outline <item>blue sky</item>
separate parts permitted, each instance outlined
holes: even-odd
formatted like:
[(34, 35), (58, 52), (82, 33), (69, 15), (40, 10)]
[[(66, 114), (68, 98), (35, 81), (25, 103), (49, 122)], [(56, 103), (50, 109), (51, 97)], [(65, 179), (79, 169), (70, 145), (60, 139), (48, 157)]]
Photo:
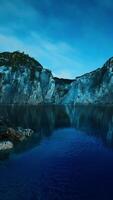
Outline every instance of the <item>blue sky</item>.
[(0, 51), (11, 51), (18, 50), (23, 51), (36, 58), (45, 68), (49, 68), (55, 76), (58, 76), (68, 78), (73, 78), (82, 74), (93, 70), (97, 68), (102, 66), (107, 59), (113, 55), (113, 26), (112, 22), (113, 16), (113, 0), (0, 0)]

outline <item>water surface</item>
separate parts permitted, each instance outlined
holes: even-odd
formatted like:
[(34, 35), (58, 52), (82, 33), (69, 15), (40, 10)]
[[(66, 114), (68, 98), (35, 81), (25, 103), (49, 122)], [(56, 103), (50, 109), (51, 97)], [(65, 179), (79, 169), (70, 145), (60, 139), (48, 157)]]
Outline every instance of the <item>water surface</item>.
[(30, 107), (24, 106), (2, 106), (0, 109), (0, 114), (7, 122), (11, 126), (15, 127), (20, 126), (24, 128), (32, 128), (34, 131), (34, 135), (29, 139), (27, 141), (17, 145), (13, 151), (4, 154), (0, 154), (0, 200), (68, 200), (113, 200), (113, 122), (113, 107), (101, 107), (83, 106), (75, 107), (69, 106), (65, 107), (59, 106), (34, 106)]

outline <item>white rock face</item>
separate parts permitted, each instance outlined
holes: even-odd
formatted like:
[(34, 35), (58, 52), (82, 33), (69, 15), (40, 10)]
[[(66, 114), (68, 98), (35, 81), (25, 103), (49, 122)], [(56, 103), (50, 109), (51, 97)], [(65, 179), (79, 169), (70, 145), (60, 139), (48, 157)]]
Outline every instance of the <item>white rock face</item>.
[(112, 63), (110, 58), (109, 62), (108, 60), (103, 67), (96, 70), (90, 73), (84, 75), (78, 78), (77, 77), (73, 83), (72, 82), (72, 87), (64, 97), (62, 101), (63, 104), (112, 104), (113, 102), (113, 62)]
[(13, 148), (13, 143), (9, 141), (3, 141), (1, 142), (0, 143), (0, 151), (9, 150)]
[(43, 68), (38, 62), (26, 55), (18, 52), (9, 53), (5, 52), (0, 54), (0, 104), (30, 104), (34, 105), (41, 104), (96, 104), (112, 104), (113, 102), (113, 58), (109, 59), (102, 68), (100, 68), (90, 73), (88, 73), (80, 77), (75, 78), (74, 80), (70, 80), (54, 78), (52, 74), (49, 70)]

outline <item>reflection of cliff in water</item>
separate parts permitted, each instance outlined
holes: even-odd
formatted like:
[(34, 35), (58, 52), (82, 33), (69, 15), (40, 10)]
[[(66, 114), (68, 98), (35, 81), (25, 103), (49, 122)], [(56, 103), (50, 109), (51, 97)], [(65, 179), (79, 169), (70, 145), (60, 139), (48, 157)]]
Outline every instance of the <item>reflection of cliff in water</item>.
[(66, 108), (66, 112), (67, 112), (71, 122), (71, 126), (76, 128), (77, 129), (85, 132), (90, 135), (93, 135), (100, 138), (107, 146), (109, 146), (113, 147), (113, 107), (106, 107), (100, 106), (102, 107), (94, 106), (87, 106), (71, 107), (71, 106)]
[(36, 106), (4, 106), (0, 107), (0, 115), (3, 120), (7, 123), (8, 126), (15, 127), (20, 126), (24, 128), (29, 128), (34, 129), (35, 133), (32, 138), (31, 138), (27, 141), (23, 143), (18, 145), (15, 150), (16, 153), (21, 153), (19, 152), (24, 151), (34, 147), (35, 146), (45, 137), (50, 137), (52, 133), (55, 129), (60, 128), (73, 127), (79, 130), (83, 131), (88, 134), (93, 135), (97, 137), (100, 137), (104, 143), (105, 144), (110, 146), (113, 147), (113, 108), (111, 107), (81, 106), (74, 107), (74, 106)]
[[(0, 108), (0, 119), (9, 127), (15, 128), (21, 126), (19, 127), (26, 128), (30, 128), (35, 131), (34, 132), (33, 136), (25, 141), (16, 145), (14, 151), (17, 154), (35, 147), (35, 146), (39, 145), (43, 138), (46, 137), (50, 137), (55, 128), (56, 129), (57, 128), (68, 127), (66, 126), (70, 127), (70, 121), (68, 116), (66, 112), (64, 107), (45, 106), (3, 106), (1, 107)], [(0, 154), (0, 160), (5, 159), (5, 155), (6, 155), (6, 159), (8, 157), (9, 153), (7, 153), (5, 154)]]
[[(41, 131), (46, 136), (52, 132), (55, 128), (60, 127), (65, 127), (70, 126), (70, 120), (68, 115), (67, 115), (65, 107), (59, 106), (6, 106), (2, 107), (0, 107), (0, 114), (6, 123), (8, 123), (9, 126), (11, 126), (15, 127), (20, 126), (24, 128), (30, 128), (34, 130), (36, 132)], [(44, 128), (44, 133), (43, 131)]]

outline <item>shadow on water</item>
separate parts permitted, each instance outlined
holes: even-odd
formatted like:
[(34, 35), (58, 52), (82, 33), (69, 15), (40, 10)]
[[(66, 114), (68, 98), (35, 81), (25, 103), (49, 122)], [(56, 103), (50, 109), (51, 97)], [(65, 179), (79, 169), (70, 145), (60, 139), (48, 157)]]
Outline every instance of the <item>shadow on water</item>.
[[(51, 137), (52, 134), (54, 130), (61, 128), (66, 128), (66, 127), (70, 128), (72, 127), (76, 129), (84, 132), (89, 135), (92, 135), (96, 137), (101, 139), (103, 143), (106, 147), (113, 148), (113, 107), (109, 107), (87, 106), (75, 106), (77, 107), (71, 106), (1, 106), (0, 109), (0, 115), (3, 120), (6, 121), (9, 127), (16, 127), (20, 126), (24, 128), (29, 128), (33, 129), (35, 133), (34, 133), (33, 137), (27, 140), (27, 141), (17, 145), (14, 150), (13, 153), (14, 153), (18, 154), (28, 150), (35, 147), (35, 146), (39, 145), (42, 140), (47, 137)], [(8, 159), (8, 158), (12, 152), (8, 152), (4, 154), (0, 154), (0, 160)]]

